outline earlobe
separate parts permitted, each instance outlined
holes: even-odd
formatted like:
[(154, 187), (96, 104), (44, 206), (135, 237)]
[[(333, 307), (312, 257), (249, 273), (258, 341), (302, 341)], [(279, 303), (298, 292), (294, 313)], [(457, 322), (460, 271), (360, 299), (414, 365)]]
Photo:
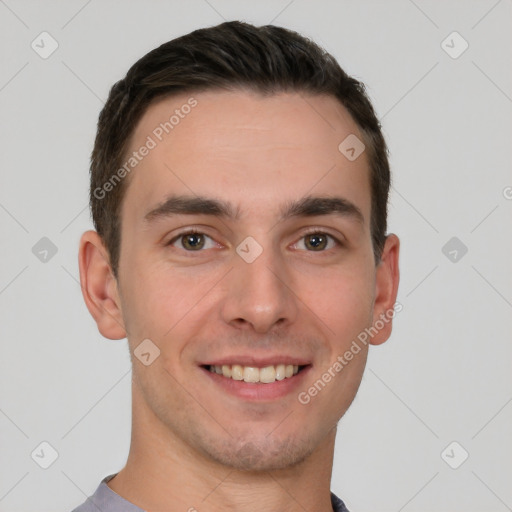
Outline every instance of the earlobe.
[(396, 235), (390, 234), (386, 239), (381, 258), (376, 271), (376, 282), (375, 299), (373, 313), (373, 327), (377, 332), (371, 339), (370, 343), (374, 345), (378, 345), (385, 342), (391, 334), (392, 328), (392, 322), (395, 312), (395, 306), (399, 282), (399, 251), (400, 241)]
[(121, 339), (127, 336), (123, 320), (116, 280), (112, 272), (107, 251), (100, 236), (96, 231), (91, 230), (83, 233), (80, 241), (79, 254), (79, 262), (80, 278), (82, 293), (87, 307), (97, 324), (99, 332), (108, 339)]

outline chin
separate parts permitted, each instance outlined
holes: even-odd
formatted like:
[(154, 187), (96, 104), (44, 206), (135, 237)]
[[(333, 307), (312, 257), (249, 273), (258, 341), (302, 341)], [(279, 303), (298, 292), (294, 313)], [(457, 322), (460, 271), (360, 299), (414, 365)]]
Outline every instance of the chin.
[(259, 442), (253, 439), (244, 441), (232, 442), (222, 446), (210, 444), (206, 447), (205, 451), (209, 457), (218, 463), (236, 470), (250, 472), (262, 472), (286, 469), (299, 465), (309, 457), (316, 447), (313, 443), (303, 440), (294, 442), (290, 439), (272, 439), (264, 436)]

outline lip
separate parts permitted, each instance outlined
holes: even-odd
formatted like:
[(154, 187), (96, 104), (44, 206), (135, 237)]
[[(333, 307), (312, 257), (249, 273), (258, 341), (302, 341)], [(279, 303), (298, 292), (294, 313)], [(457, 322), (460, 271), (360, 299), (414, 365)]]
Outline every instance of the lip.
[(311, 361), (306, 359), (285, 355), (280, 355), (261, 357), (262, 358), (249, 355), (241, 356), (229, 356), (225, 358), (208, 361), (199, 363), (200, 366), (212, 366), (233, 365), (250, 366), (260, 368), (281, 364), (289, 365), (306, 366), (311, 365)]
[[(292, 377), (270, 383), (248, 383), (242, 380), (240, 381), (234, 380), (212, 372), (207, 368), (201, 366), (200, 368), (210, 380), (212, 383), (223, 391), (242, 400), (254, 402), (267, 402), (283, 398), (292, 393), (302, 386), (305, 378), (313, 366), (308, 364)], [(230, 364), (225, 362), (222, 364)], [(262, 363), (264, 368), (265, 363)]]

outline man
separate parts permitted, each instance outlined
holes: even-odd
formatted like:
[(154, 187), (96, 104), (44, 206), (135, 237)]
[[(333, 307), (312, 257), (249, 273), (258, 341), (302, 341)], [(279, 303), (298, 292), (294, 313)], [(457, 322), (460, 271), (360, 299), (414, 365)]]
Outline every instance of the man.
[(108, 512), (304, 510), (318, 512), (348, 510), (330, 490), (336, 425), (351, 404), (361, 381), (369, 344), (380, 344), (389, 337), (398, 285), (399, 238), (385, 232), (390, 175), (386, 147), (377, 118), (361, 84), (344, 73), (333, 58), (301, 35), (275, 26), (255, 27), (244, 23), (232, 22), (196, 31), (162, 45), (139, 60), (113, 88), (101, 114), (91, 162), (91, 207), (96, 230), (83, 233), (78, 260), (84, 300), (102, 335), (113, 340), (127, 337), (132, 361), (132, 440), (126, 467), (104, 478), (94, 495), (74, 512)]

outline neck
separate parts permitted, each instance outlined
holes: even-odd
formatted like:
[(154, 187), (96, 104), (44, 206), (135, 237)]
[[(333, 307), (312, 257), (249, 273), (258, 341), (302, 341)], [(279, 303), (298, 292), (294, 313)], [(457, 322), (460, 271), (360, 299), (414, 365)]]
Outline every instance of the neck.
[(191, 447), (157, 419), (134, 390), (133, 400), (132, 431), (130, 451), (126, 465), (108, 484), (113, 491), (147, 512), (166, 511), (212, 512), (223, 511), (252, 512), (264, 510), (296, 511), (301, 509), (313, 512), (331, 512), (330, 487), (336, 430), (331, 430), (313, 453), (303, 460), (290, 467), (267, 471), (253, 471), (241, 470), (220, 464)]

